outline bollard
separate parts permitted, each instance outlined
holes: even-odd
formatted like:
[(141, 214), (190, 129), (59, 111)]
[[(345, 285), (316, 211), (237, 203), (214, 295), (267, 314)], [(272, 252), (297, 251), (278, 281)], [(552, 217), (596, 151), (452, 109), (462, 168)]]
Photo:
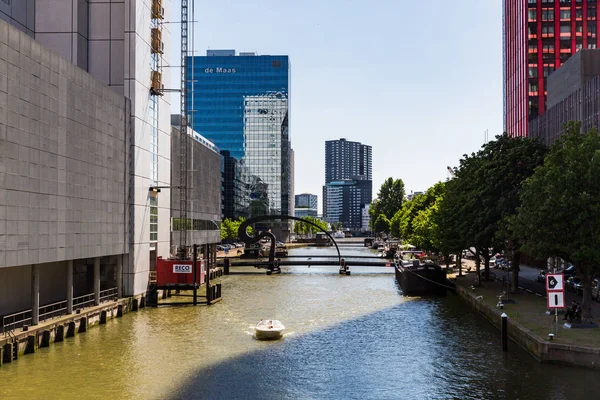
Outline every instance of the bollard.
[(121, 318), (123, 315), (123, 305), (118, 305), (117, 312), (117, 318)]
[(67, 338), (72, 337), (75, 335), (75, 331), (76, 325), (74, 321), (72, 321), (68, 323), (68, 324), (66, 336)]
[(224, 261), (224, 268), (223, 266), (224, 275), (229, 275), (230, 273), (230, 266), (231, 262), (229, 258), (226, 258)]
[(87, 319), (86, 317), (82, 317), (80, 320), (80, 324), (79, 326), (78, 333), (85, 333), (87, 330)]
[(35, 345), (36, 339), (35, 335), (29, 335), (27, 338), (27, 342), (24, 354), (31, 354), (35, 352)]
[(64, 339), (64, 333), (65, 329), (64, 325), (58, 325), (55, 332), (55, 343), (60, 342), (62, 342)]
[(42, 338), (41, 343), (39, 347), (41, 348), (45, 347), (49, 347), (51, 335), (49, 330), (44, 330), (42, 334)]
[(106, 310), (102, 310), (100, 314), (100, 319), (99, 323), (102, 324), (106, 324), (107, 318), (107, 314)]
[(502, 350), (505, 352), (509, 351), (508, 350), (508, 343), (507, 322), (507, 315), (508, 314), (504, 313), (501, 316), (502, 321), (501, 324), (501, 336)]

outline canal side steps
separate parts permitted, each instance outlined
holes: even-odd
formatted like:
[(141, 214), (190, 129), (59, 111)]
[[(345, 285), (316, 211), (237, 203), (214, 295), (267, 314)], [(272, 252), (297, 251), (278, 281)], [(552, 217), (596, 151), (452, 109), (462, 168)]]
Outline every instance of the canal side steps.
[(121, 317), (129, 311), (135, 311), (145, 307), (145, 295), (136, 297), (124, 298), (85, 309), (81, 309), (72, 314), (59, 316), (42, 322), (34, 326), (27, 326), (23, 329), (7, 331), (0, 336), (0, 366), (18, 360), (19, 356), (35, 353), (39, 348), (48, 347), (52, 344), (62, 342), (67, 338), (86, 332), (91, 326), (106, 324), (108, 319)]

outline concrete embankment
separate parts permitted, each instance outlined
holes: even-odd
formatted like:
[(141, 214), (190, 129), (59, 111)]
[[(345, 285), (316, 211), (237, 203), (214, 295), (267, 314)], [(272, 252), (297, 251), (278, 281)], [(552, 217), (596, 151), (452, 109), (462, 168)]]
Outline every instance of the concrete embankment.
[(78, 310), (76, 313), (53, 318), (34, 326), (30, 326), (25, 330), (21, 329), (6, 333), (0, 339), (0, 364), (13, 362), (23, 355), (34, 353), (40, 348), (47, 347), (56, 342), (61, 342), (65, 339), (85, 332), (92, 326), (105, 323), (112, 318), (118, 318), (130, 311), (136, 311), (145, 306), (145, 300), (142, 296), (138, 298), (125, 298), (100, 304), (100, 305)]
[(566, 365), (600, 369), (600, 347), (591, 347), (568, 344), (557, 343), (546, 340), (537, 334), (511, 318), (510, 312), (496, 308), (482, 300), (482, 296), (478, 290), (473, 291), (463, 284), (456, 284), (456, 289), (458, 294), (481, 315), (499, 329), (501, 328), (501, 314), (506, 311), (508, 315), (508, 334), (511, 339), (539, 360), (543, 362), (556, 363)]

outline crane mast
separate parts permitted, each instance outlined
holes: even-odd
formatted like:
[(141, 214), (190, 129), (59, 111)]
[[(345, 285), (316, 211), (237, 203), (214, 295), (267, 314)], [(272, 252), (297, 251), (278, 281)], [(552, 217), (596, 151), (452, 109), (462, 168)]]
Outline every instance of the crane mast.
[(181, 81), (180, 104), (180, 153), (180, 216), (180, 243), (177, 254), (178, 258), (183, 259), (187, 259), (187, 241), (188, 219), (187, 211), (188, 207), (188, 192), (187, 188), (188, 184), (188, 138), (187, 129), (188, 125), (187, 110), (187, 67), (188, 45), (188, 0), (181, 0)]

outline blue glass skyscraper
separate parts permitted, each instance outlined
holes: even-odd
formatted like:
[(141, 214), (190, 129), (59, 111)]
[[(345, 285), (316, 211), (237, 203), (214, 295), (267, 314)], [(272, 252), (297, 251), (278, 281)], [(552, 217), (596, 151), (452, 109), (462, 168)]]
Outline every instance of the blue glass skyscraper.
[[(289, 110), (290, 66), (288, 56), (259, 56), (252, 53), (241, 53), (237, 56), (234, 50), (208, 50), (206, 56), (189, 57), (188, 62), (188, 115), (193, 129), (212, 141), (221, 149), (239, 161), (237, 165), (244, 177), (248, 199), (243, 210), (237, 209), (231, 217), (270, 214), (290, 214), (293, 210), (293, 203), (289, 127)], [(226, 192), (224, 202), (228, 201)]]

